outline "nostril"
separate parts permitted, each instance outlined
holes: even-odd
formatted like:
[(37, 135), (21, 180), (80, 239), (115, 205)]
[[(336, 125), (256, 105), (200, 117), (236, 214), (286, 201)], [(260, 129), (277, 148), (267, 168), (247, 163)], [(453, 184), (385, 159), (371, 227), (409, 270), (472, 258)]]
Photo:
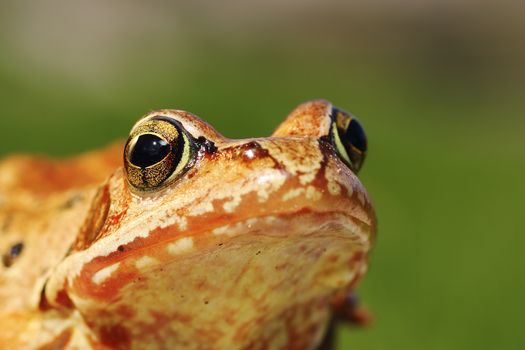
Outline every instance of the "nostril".
[(252, 141), (242, 146), (240, 151), (243, 160), (249, 162), (253, 160), (258, 158), (262, 158), (268, 156), (268, 151), (261, 147), (261, 146), (257, 141)]
[(244, 157), (245, 158), (249, 160), (253, 159), (255, 156), (255, 151), (253, 149), (249, 149), (245, 151), (243, 155)]

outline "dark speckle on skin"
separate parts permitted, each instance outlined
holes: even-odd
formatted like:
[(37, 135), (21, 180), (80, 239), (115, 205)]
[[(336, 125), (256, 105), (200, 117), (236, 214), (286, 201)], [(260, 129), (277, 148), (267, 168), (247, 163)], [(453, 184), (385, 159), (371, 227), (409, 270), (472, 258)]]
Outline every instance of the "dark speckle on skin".
[(24, 247), (22, 242), (19, 242), (11, 247), (10, 252), (9, 252), (12, 257), (17, 257), (22, 252), (23, 248)]
[(78, 202), (82, 201), (83, 197), (82, 195), (78, 194), (74, 194), (62, 205), (61, 209), (63, 209), (65, 210), (73, 208)]
[(22, 242), (18, 242), (20, 243), (17, 243), (12, 246), (11, 247), (8, 252), (4, 253), (2, 256), (2, 262), (5, 267), (11, 267), (17, 257), (22, 253), (24, 246)]

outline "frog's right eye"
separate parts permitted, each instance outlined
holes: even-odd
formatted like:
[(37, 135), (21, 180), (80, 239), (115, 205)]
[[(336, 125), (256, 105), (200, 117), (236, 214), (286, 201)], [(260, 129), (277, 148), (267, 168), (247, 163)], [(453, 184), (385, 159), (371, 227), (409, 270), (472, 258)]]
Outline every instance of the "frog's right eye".
[(124, 161), (128, 182), (135, 189), (141, 191), (151, 191), (163, 187), (184, 174), (191, 164), (195, 154), (195, 145), (192, 137), (188, 134), (180, 123), (172, 118), (157, 116), (140, 123), (134, 127), (126, 144), (124, 154)]
[(333, 145), (336, 149), (341, 159), (356, 173), (360, 170), (366, 155), (367, 147), (367, 138), (361, 123), (353, 116), (345, 112), (334, 107), (331, 113), (331, 118), (330, 137)]

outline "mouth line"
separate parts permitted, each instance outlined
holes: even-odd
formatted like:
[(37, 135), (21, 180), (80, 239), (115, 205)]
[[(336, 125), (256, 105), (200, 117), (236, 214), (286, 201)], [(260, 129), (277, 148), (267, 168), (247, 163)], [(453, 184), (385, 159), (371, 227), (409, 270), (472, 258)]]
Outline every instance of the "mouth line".
[(176, 255), (204, 250), (214, 246), (221, 246), (238, 237), (245, 237), (255, 239), (259, 237), (272, 237), (285, 239), (291, 237), (306, 237), (318, 235), (333, 235), (334, 239), (341, 238), (350, 238), (362, 241), (369, 241), (373, 235), (372, 226), (355, 217), (341, 211), (327, 212), (318, 212), (304, 209), (294, 213), (275, 215), (271, 214), (243, 219), (226, 224), (190, 231), (185, 234), (176, 234), (163, 240), (159, 240), (150, 245), (144, 245), (138, 250), (162, 249), (163, 246), (172, 247), (171, 251)]
[[(200, 232), (211, 232), (213, 235), (233, 237), (242, 234), (261, 234), (259, 231), (270, 228), (270, 229), (283, 231), (286, 235), (290, 235), (289, 227), (295, 229), (292, 234), (299, 232), (302, 235), (309, 235), (324, 229), (324, 227), (339, 223), (341, 227), (350, 225), (371, 228), (371, 226), (358, 218), (342, 211), (322, 212), (316, 212), (310, 209), (302, 209), (294, 213), (278, 214), (273, 215), (269, 214), (240, 220), (224, 225), (219, 225), (212, 229), (204, 230)], [(299, 228), (303, 225), (303, 229)]]
[[(282, 251), (282, 259), (290, 259), (296, 250), (299, 255), (306, 253), (300, 250), (306, 241), (317, 253), (326, 252), (322, 247), (339, 250), (343, 248), (353, 250), (367, 252), (371, 246), (373, 235), (373, 226), (365, 223), (345, 212), (316, 212), (312, 210), (303, 210), (292, 214), (268, 215), (244, 219), (220, 226), (204, 228), (190, 231), (185, 234), (173, 234), (160, 241), (157, 236), (141, 241), (135, 240), (115, 250), (107, 256), (90, 259), (85, 270), (90, 281), (96, 276), (103, 282), (111, 279), (127, 278), (132, 275), (154, 273), (154, 271), (166, 271), (170, 269), (178, 269), (178, 265), (191, 266), (216, 259), (223, 262), (232, 261), (248, 256), (256, 256), (262, 252)], [(105, 289), (104, 285), (99, 283), (100, 288)]]
[[(343, 211), (317, 212), (311, 209), (302, 209), (293, 213), (277, 214), (268, 214), (256, 217), (243, 218), (226, 224), (211, 225), (207, 227), (195, 228), (182, 232), (168, 227), (155, 229), (148, 237), (137, 237), (131, 241), (124, 244), (115, 243), (114, 248), (104, 256), (114, 262), (147, 255), (159, 255), (160, 261), (169, 261), (176, 260), (187, 254), (192, 255), (199, 252), (223, 246), (240, 237), (256, 242), (257, 238), (270, 237), (282, 239), (304, 237), (321, 236), (331, 236), (335, 239), (350, 239), (364, 243), (369, 242), (373, 239), (374, 233), (373, 226)], [(97, 256), (105, 260), (103, 256)]]

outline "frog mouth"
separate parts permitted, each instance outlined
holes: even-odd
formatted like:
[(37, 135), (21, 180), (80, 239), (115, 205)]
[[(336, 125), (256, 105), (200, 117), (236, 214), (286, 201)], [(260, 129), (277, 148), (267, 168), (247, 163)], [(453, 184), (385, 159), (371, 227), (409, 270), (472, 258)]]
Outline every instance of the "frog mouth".
[(241, 220), (231, 224), (220, 225), (210, 230), (211, 234), (216, 237), (234, 237), (242, 235), (253, 235), (251, 236), (263, 235), (279, 237), (285, 237), (295, 235), (309, 236), (321, 232), (333, 232), (345, 236), (359, 236), (363, 241), (368, 240), (369, 233), (372, 232), (371, 227), (357, 218), (341, 212), (323, 213), (316, 213), (310, 210), (304, 209), (296, 213), (276, 215), (269, 215)]
[[(195, 223), (187, 223), (190, 227), (181, 232), (179, 226), (175, 225), (163, 227), (158, 227), (151, 231), (147, 237), (139, 237), (124, 245), (119, 245), (117, 250), (121, 253), (138, 254), (143, 251), (161, 256), (163, 261), (177, 260), (182, 254), (198, 254), (202, 251), (222, 246), (228, 242), (239, 238), (256, 241), (260, 237), (274, 237), (282, 240), (312, 236), (330, 236), (334, 239), (350, 239), (365, 245), (371, 244), (374, 237), (374, 223), (368, 223), (343, 211), (321, 212), (316, 212), (310, 209), (302, 209), (296, 212), (280, 214), (273, 214), (244, 218), (232, 222), (224, 219), (207, 222), (205, 227), (201, 222)], [(169, 254), (166, 257), (166, 250)]]
[[(188, 230), (183, 235), (172, 226), (155, 229), (149, 236), (121, 245), (111, 253), (86, 260), (79, 267), (78, 274), (69, 281), (67, 293), (75, 303), (86, 298), (109, 303), (119, 299), (132, 301), (143, 293), (155, 294), (172, 290), (189, 298), (192, 289), (185, 284), (198, 288), (211, 284), (210, 290), (220, 289), (215, 292), (221, 295), (220, 283), (227, 284), (234, 294), (235, 284), (228, 279), (238, 279), (247, 289), (261, 278), (276, 284), (286, 284), (289, 277), (298, 278), (306, 274), (312, 274), (306, 282), (318, 288), (341, 288), (349, 285), (360, 279), (366, 268), (367, 255), (372, 245), (374, 226), (342, 212), (330, 212), (320, 213), (309, 210), (303, 210), (294, 214), (270, 215), (248, 218), (227, 224), (220, 223), (197, 230)], [(57, 292), (64, 285), (57, 279)], [(58, 295), (50, 295), (49, 301), (57, 299)], [(83, 256), (69, 256), (74, 260)], [(301, 289), (307, 289), (306, 284)]]
[(119, 323), (144, 322), (134, 315), (178, 315), (174, 321), (178, 327), (192, 327), (203, 322), (223, 322), (225, 317), (233, 313), (255, 320), (279, 319), (290, 306), (303, 303), (308, 305), (315, 299), (327, 308), (334, 293), (351, 287), (361, 279), (367, 269), (367, 254), (370, 249), (373, 226), (342, 212), (318, 212), (303, 210), (292, 214), (253, 217), (226, 224), (218, 222), (205, 228), (191, 230), (191, 225), (183, 234), (173, 226), (164, 227), (153, 233), (166, 236), (164, 241), (134, 243), (134, 247), (127, 245), (109, 255), (88, 260), (67, 284), (56, 282), (57, 292), (48, 299), (60, 306), (61, 295), (65, 295), (88, 322)]
[(317, 242), (319, 247), (333, 247), (339, 244), (348, 248), (366, 253), (371, 247), (375, 231), (374, 222), (364, 222), (358, 215), (354, 216), (346, 210), (321, 212), (310, 208), (302, 208), (298, 211), (285, 213), (272, 213), (249, 217), (229, 217), (219, 216), (212, 218), (200, 217), (195, 222), (173, 218), (171, 223), (164, 226), (157, 224), (153, 227), (137, 227), (131, 240), (122, 240), (125, 236), (120, 234), (110, 235), (96, 242), (86, 250), (68, 258), (78, 261), (74, 265), (78, 267), (79, 280), (88, 281), (81, 292), (89, 294), (110, 293), (106, 286), (112, 285), (109, 281), (118, 280), (120, 285), (125, 284), (128, 279), (164, 269), (168, 266), (205, 257), (209, 254), (219, 254), (226, 250), (233, 250), (232, 254), (239, 254), (237, 250), (250, 251), (255, 255), (260, 254), (267, 250), (273, 251), (274, 247), (299, 246), (312, 239)]
[[(145, 254), (136, 254), (143, 256), (153, 256), (161, 265), (175, 263), (187, 258), (196, 257), (225, 249), (230, 246), (258, 247), (262, 241), (270, 240), (277, 245), (286, 244), (293, 241), (300, 245), (302, 239), (309, 239), (314, 238), (325, 242), (342, 242), (356, 246), (359, 250), (368, 251), (374, 238), (374, 226), (343, 212), (318, 213), (311, 210), (303, 210), (292, 214), (270, 215), (248, 218), (231, 223), (217, 223), (211, 227), (188, 231), (183, 235), (168, 228), (164, 228), (152, 233), (154, 237), (164, 236), (166, 240), (158, 240), (148, 247), (143, 246), (141, 250)], [(131, 245), (124, 249), (135, 249)], [(147, 262), (147, 258), (141, 262)]]

